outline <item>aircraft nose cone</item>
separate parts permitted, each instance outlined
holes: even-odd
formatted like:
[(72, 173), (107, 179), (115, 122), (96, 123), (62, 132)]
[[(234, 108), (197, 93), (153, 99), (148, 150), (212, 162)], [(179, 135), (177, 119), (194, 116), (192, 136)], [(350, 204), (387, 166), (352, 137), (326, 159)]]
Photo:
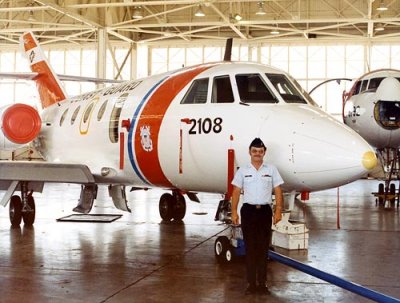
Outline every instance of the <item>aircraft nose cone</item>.
[(400, 97), (400, 83), (396, 78), (392, 77), (388, 77), (384, 79), (383, 79), (378, 88), (376, 92), (376, 96), (378, 100), (391, 101), (399, 101)]
[(364, 153), (362, 157), (362, 165), (363, 165), (365, 169), (370, 170), (376, 167), (378, 160), (375, 153), (371, 151), (368, 151)]

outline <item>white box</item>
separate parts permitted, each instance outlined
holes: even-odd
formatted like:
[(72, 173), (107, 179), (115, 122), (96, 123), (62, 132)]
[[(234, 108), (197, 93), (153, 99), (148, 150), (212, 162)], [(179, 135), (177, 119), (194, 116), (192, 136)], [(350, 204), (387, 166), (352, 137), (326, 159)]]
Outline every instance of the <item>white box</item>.
[(293, 250), (308, 249), (308, 240), (309, 236), (308, 233), (298, 234), (291, 234), (281, 233), (277, 231), (274, 231), (272, 235), (272, 245), (276, 246), (290, 250)]

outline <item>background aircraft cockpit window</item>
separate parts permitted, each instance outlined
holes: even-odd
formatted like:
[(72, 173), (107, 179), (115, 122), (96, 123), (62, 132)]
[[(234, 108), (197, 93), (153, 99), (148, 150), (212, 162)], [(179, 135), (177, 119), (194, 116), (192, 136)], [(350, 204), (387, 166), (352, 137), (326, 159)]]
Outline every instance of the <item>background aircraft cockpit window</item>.
[(75, 110), (71, 118), (71, 125), (73, 125), (76, 119), (79, 112), (81, 106), (79, 105)]
[(235, 76), (239, 93), (240, 99), (242, 102), (249, 103), (277, 103), (278, 101), (269, 89), (259, 74), (240, 74)]
[(353, 95), (355, 95), (359, 94), (361, 85), (361, 81), (357, 81), (355, 84), (355, 86), (354, 90)]
[(203, 78), (205, 79), (200, 79), (194, 80), (192, 84), (187, 92), (181, 102), (181, 104), (199, 104), (206, 103), (207, 99), (209, 78)]
[(120, 95), (115, 102), (114, 106), (111, 113), (109, 127), (109, 136), (110, 140), (113, 144), (118, 142), (119, 134), (119, 120), (123, 106), (129, 94), (127, 93), (123, 93), (125, 94)]
[(364, 92), (367, 88), (368, 82), (368, 80), (363, 80), (361, 86), (360, 93)]
[(101, 120), (103, 116), (107, 106), (108, 100), (106, 100), (106, 102), (105, 100), (99, 109), (97, 116), (97, 120), (99, 121)]
[(63, 113), (60, 119), (60, 125), (59, 123), (60, 127), (61, 127), (65, 119), (69, 109), (67, 108)]
[(300, 103), (307, 104), (307, 103), (303, 96), (300, 92), (284, 74), (266, 74), (266, 75), (271, 82), (279, 93), (285, 102), (290, 103)]
[(211, 102), (214, 103), (233, 103), (234, 99), (231, 82), (228, 74), (223, 76), (219, 76), (214, 78), (213, 82), (212, 91), (212, 95)]
[(384, 78), (385, 77), (378, 77), (380, 78), (376, 78), (370, 79), (368, 86), (368, 91), (371, 92), (375, 92)]

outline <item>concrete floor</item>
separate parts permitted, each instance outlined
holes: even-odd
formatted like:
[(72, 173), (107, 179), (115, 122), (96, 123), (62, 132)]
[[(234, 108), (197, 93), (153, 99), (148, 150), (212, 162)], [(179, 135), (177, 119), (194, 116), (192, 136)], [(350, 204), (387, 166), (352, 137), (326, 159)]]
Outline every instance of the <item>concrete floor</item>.
[[(267, 296), (244, 296), (245, 274), (243, 261), (227, 265), (217, 265), (214, 255), (214, 242), (217, 236), (226, 233), (226, 227), (213, 221), (219, 195), (200, 194), (202, 204), (188, 203), (187, 214), (183, 222), (163, 223), (158, 216), (158, 200), (163, 191), (132, 192), (128, 194), (132, 210), (131, 214), (126, 213), (118, 220), (112, 223), (79, 223), (59, 222), (55, 219), (71, 214), (79, 195), (79, 187), (74, 185), (48, 185), (43, 194), (35, 194), (37, 210), (36, 222), (33, 228), (11, 228), (8, 219), (8, 209), (0, 208), (0, 302), (203, 302), (372, 302), (366, 299), (276, 262), (269, 262), (268, 279), (271, 294)], [(384, 210), (376, 208), (371, 192), (377, 189), (377, 181), (361, 180), (340, 189), (340, 229), (337, 228), (336, 215), (337, 189), (310, 194), (312, 198), (306, 205), (298, 203), (292, 217), (305, 220), (310, 231), (309, 249), (304, 251), (288, 251), (281, 249), (277, 251), (322, 270), (400, 299), (400, 275), (399, 266), (400, 238), (399, 209)], [(119, 213), (108, 200), (106, 191), (101, 188), (93, 213)]]

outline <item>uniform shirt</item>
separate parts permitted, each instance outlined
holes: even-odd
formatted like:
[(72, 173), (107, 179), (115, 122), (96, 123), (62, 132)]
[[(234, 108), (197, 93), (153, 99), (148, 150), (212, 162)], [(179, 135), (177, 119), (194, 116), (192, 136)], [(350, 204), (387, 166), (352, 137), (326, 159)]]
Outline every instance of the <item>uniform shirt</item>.
[(254, 204), (272, 204), (272, 192), (274, 188), (284, 183), (284, 182), (277, 169), (274, 165), (264, 163), (258, 170), (250, 163), (245, 166), (240, 168), (236, 173), (231, 183), (233, 185), (242, 189), (244, 193), (243, 203)]

